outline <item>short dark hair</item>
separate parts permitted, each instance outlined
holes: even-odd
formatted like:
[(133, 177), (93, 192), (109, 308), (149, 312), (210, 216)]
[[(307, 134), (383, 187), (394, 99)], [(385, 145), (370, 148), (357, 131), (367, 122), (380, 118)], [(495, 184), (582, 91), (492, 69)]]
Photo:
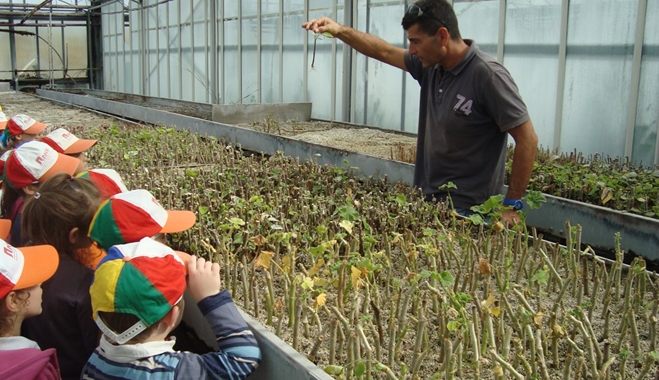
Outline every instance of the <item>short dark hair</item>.
[[(117, 334), (121, 334), (141, 320), (138, 317), (130, 313), (108, 312), (99, 311), (97, 315), (101, 318), (108, 328)], [(151, 336), (159, 323), (156, 322), (140, 333), (128, 342), (139, 343), (143, 342)]]
[(451, 5), (445, 0), (420, 0), (413, 4), (421, 9), (423, 13), (421, 16), (406, 11), (401, 23), (405, 31), (415, 24), (419, 24), (419, 29), (429, 35), (435, 35), (441, 27), (445, 27), (448, 31), (452, 40), (457, 41), (462, 38), (459, 30), (457, 17)]

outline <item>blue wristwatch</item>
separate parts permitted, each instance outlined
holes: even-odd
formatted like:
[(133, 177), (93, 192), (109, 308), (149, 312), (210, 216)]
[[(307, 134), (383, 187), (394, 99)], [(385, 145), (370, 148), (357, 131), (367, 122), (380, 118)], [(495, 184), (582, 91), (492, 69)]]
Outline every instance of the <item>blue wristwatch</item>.
[(504, 198), (503, 203), (503, 204), (507, 206), (511, 206), (516, 210), (521, 210), (523, 207), (523, 202), (519, 199), (512, 199)]

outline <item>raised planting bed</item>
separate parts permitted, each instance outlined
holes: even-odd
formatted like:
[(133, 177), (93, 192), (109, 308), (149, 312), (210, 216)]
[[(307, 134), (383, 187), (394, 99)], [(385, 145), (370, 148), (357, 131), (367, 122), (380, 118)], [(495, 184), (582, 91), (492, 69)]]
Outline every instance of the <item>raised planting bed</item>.
[[(39, 94), (49, 98), (98, 110), (131, 119), (153, 124), (174, 126), (178, 129), (216, 137), (251, 151), (272, 154), (282, 151), (289, 156), (315, 160), (318, 164), (349, 165), (359, 168), (358, 175), (412, 183), (413, 165), (405, 163), (307, 142), (297, 139), (300, 135), (295, 135), (295, 123), (286, 128), (279, 124), (265, 125), (253, 125), (249, 128), (227, 125), (152, 108), (103, 99), (93, 96), (82, 96), (65, 93), (39, 90)], [(581, 224), (583, 228), (582, 242), (600, 251), (610, 252), (612, 258), (615, 248), (613, 236), (618, 231), (621, 235), (621, 248), (652, 261), (659, 261), (659, 220), (624, 213), (548, 195), (549, 200), (540, 210), (531, 210), (528, 215), (527, 223), (559, 238), (566, 238), (565, 220), (569, 219), (574, 225)], [(373, 149), (379, 140), (373, 135), (386, 133), (376, 128), (359, 128), (342, 125), (339, 129), (347, 135), (339, 140), (350, 141), (354, 147), (361, 145), (369, 148), (374, 155), (378, 151)], [(144, 97), (148, 100), (137, 104), (164, 104), (169, 104), (173, 111), (186, 107), (188, 102), (183, 102), (178, 106), (175, 100)], [(312, 137), (321, 127), (314, 123), (304, 126), (313, 130), (303, 134), (305, 139), (316, 141)], [(104, 93), (106, 98), (121, 99), (118, 93)], [(395, 153), (394, 146), (385, 146), (383, 150)], [(411, 137), (398, 133), (388, 133), (401, 138)], [(294, 136), (296, 138), (270, 134), (275, 132)], [(331, 144), (330, 139), (319, 139), (324, 144)]]
[(520, 232), (485, 228), (455, 218), (443, 206), (428, 204), (405, 184), (357, 176), (349, 166), (334, 167), (282, 156), (243, 155), (241, 151), (218, 140), (161, 127), (141, 127), (116, 124), (98, 128), (70, 128), (76, 135), (102, 140), (89, 154), (92, 165), (114, 168), (124, 175), (129, 188), (148, 188), (168, 207), (196, 210), (200, 222), (188, 233), (169, 236), (172, 246), (221, 261), (223, 282), (239, 305), (281, 338), (337, 378), (451, 378), (653, 378), (656, 374), (657, 343), (656, 330), (659, 302), (659, 282), (638, 258), (628, 270), (622, 263), (624, 253), (618, 249), (615, 263), (609, 265), (579, 248), (579, 227), (571, 227), (567, 246), (563, 247)]

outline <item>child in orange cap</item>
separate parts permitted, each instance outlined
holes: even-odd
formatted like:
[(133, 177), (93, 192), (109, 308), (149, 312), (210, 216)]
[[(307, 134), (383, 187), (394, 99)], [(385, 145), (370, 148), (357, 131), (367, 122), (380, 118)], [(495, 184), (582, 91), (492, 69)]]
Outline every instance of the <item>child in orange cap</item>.
[(3, 380), (60, 379), (59, 368), (54, 349), (42, 351), (36, 342), (20, 336), (21, 325), (25, 319), (37, 316), (42, 312), (42, 293), (41, 284), (52, 276), (58, 267), (59, 259), (55, 248), (47, 245), (27, 247), (16, 249), (0, 239), (0, 376)]
[(24, 322), (22, 331), (23, 335), (38, 342), (42, 348), (56, 348), (63, 379), (78, 379), (84, 364), (98, 344), (99, 331), (91, 317), (91, 305), (89, 290), (93, 277), (93, 270), (84, 265), (89, 259), (89, 249), (92, 244), (86, 233), (95, 211), (99, 206), (100, 196), (96, 187), (88, 180), (60, 173), (43, 183), (33, 197), (26, 201), (23, 216), (22, 227), (26, 237), (35, 244), (48, 244), (54, 246), (59, 255), (60, 263), (56, 273), (43, 287), (44, 291), (43, 298), (44, 311), (41, 315)]
[(58, 128), (40, 139), (40, 141), (49, 145), (59, 153), (65, 154), (79, 159), (80, 163), (75, 173), (79, 173), (88, 170), (87, 163), (87, 157), (85, 152), (92, 147), (98, 142), (97, 140), (83, 139), (79, 139), (72, 133), (63, 128)]
[(17, 114), (8, 120), (4, 132), (0, 138), (0, 142), (4, 148), (15, 148), (28, 141), (36, 140), (38, 134), (42, 132), (46, 128), (45, 124), (41, 123), (26, 115), (22, 114)]
[(4, 167), (3, 180), (3, 195), (0, 204), (0, 217), (10, 219), (13, 224), (9, 242), (16, 246), (23, 246), (28, 242), (21, 234), (21, 222), (23, 206), (26, 199), (34, 194), (39, 187), (39, 184), (58, 173), (75, 174), (79, 161), (75, 158), (58, 153), (47, 144), (37, 141), (29, 141), (14, 149), (8, 157)]

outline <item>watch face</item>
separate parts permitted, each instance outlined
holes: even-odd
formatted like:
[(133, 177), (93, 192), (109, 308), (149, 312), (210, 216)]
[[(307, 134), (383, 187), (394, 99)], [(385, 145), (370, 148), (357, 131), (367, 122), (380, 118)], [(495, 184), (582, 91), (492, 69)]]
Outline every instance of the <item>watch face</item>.
[(521, 200), (516, 200), (514, 203), (514, 209), (517, 210), (521, 210), (523, 208), (523, 204)]

